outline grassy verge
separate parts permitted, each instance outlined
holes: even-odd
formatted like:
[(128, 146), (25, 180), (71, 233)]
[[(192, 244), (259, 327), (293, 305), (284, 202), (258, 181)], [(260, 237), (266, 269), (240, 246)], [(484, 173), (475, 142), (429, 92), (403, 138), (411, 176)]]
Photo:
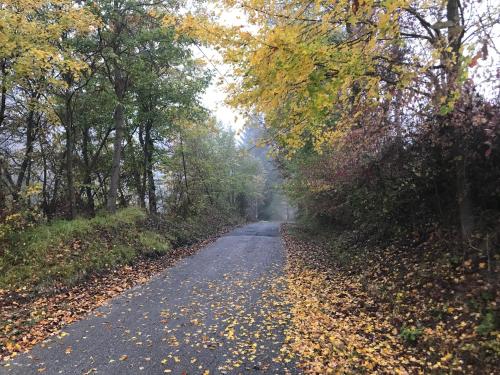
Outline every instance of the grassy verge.
[(13, 233), (8, 237), (6, 248), (0, 258), (0, 289), (14, 290), (18, 289), (43, 290), (71, 285), (79, 282), (90, 274), (133, 262), (137, 257), (160, 255), (165, 254), (171, 247), (168, 238), (145, 228), (146, 214), (137, 208), (126, 208), (113, 215), (103, 215), (90, 219), (79, 218), (72, 221), (58, 221), (37, 226), (21, 232)]
[(200, 215), (195, 218), (184, 220), (180, 218), (162, 218), (152, 221), (141, 210), (129, 208), (112, 215), (101, 216), (91, 219), (78, 219), (70, 222), (59, 221), (33, 228), (26, 232), (10, 234), (8, 247), (0, 250), (0, 360), (11, 358), (60, 330), (64, 326), (81, 318), (114, 296), (136, 285), (145, 283), (153, 276), (171, 266), (178, 260), (195, 253), (233, 226), (239, 219), (225, 215)]

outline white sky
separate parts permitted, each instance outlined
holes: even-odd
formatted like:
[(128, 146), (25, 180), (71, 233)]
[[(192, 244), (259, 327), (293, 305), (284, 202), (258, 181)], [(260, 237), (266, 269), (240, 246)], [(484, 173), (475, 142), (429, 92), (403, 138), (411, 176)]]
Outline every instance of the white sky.
[[(233, 107), (227, 105), (225, 102), (228, 97), (225, 87), (228, 83), (233, 83), (231, 66), (222, 63), (222, 58), (213, 48), (201, 47), (199, 48), (194, 48), (194, 54), (196, 58), (201, 58), (206, 61), (208, 56), (207, 68), (213, 71), (214, 75), (212, 82), (202, 97), (202, 104), (213, 113), (217, 120), (222, 123), (224, 127), (232, 129), (238, 132), (242, 129), (245, 123), (245, 119), (243, 115)], [(248, 29), (249, 24), (243, 11), (239, 9), (226, 10), (218, 11), (218, 21), (227, 26), (243, 26)]]
[[(242, 130), (245, 120), (243, 116), (236, 109), (225, 104), (227, 97), (227, 93), (225, 90), (225, 82), (221, 80), (221, 73), (226, 80), (231, 80), (231, 67), (216, 61), (215, 58), (209, 55), (210, 51), (204, 47), (203, 51), (215, 65), (218, 71), (214, 72), (214, 78), (206, 91), (202, 96), (202, 104), (213, 113), (217, 120), (223, 124), (225, 128), (230, 128), (236, 131)], [(208, 64), (209, 68), (213, 69), (212, 65)], [(203, 55), (199, 51), (198, 54)], [(194, 54), (198, 57), (196, 53)]]

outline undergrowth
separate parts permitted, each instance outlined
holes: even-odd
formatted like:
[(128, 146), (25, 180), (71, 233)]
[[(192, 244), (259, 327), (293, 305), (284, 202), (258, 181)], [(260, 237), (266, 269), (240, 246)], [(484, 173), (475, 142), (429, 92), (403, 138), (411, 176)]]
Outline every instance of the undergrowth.
[(88, 274), (105, 270), (118, 265), (127, 264), (141, 256), (155, 256), (165, 254), (171, 248), (169, 239), (145, 228), (146, 213), (137, 208), (125, 208), (113, 215), (103, 214), (90, 219), (80, 218), (70, 221), (60, 220), (40, 225), (18, 232), (11, 233), (6, 242), (6, 247), (0, 257), (0, 289), (43, 289), (65, 285), (72, 285), (84, 279)]
[(151, 218), (141, 209), (133, 207), (120, 210), (115, 214), (101, 214), (93, 218), (79, 218), (70, 221), (58, 220), (48, 223), (35, 225), (22, 230), (13, 231), (5, 237), (0, 250), (0, 291), (12, 291), (43, 292), (74, 285), (84, 281), (89, 275), (99, 273), (121, 265), (131, 264), (139, 258), (150, 257), (159, 257), (166, 254), (174, 247), (189, 245), (208, 238), (227, 226), (240, 223), (242, 219), (238, 215), (210, 210), (186, 216), (161, 215)]

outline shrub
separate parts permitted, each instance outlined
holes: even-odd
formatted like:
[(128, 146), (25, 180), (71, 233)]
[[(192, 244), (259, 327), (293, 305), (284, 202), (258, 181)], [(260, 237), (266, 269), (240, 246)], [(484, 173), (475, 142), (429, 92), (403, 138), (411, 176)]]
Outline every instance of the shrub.
[(418, 341), (423, 332), (424, 331), (420, 328), (414, 327), (409, 327), (403, 326), (402, 330), (401, 328), (400, 336), (403, 340), (405, 342), (412, 345), (415, 345)]
[(169, 240), (163, 236), (151, 231), (144, 231), (139, 236), (139, 241), (142, 246), (142, 253), (147, 256), (150, 257), (160, 256), (166, 254), (171, 248)]

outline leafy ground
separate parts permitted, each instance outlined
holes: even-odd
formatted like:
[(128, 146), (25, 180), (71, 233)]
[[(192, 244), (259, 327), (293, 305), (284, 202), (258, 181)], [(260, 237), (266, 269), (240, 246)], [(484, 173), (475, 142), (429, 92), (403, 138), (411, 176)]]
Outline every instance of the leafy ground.
[(112, 297), (137, 284), (144, 283), (153, 275), (171, 265), (177, 260), (191, 254), (212, 241), (220, 234), (228, 230), (223, 226), (216, 235), (208, 236), (191, 246), (173, 248), (169, 242), (180, 243), (178, 237), (166, 238), (153, 231), (145, 229), (144, 214), (138, 209), (126, 209), (113, 216), (98, 217), (94, 219), (78, 219), (71, 222), (64, 221), (37, 227), (20, 234), (14, 240), (18, 247), (8, 247), (1, 255), (0, 294), (0, 359), (7, 359), (19, 352), (28, 349), (48, 336), (57, 332), (65, 325), (79, 319)]
[(489, 266), (481, 259), (464, 259), (445, 250), (434, 239), (416, 246), (400, 244), (383, 248), (356, 245), (350, 234), (329, 234), (321, 238), (289, 225), (282, 227), (284, 243), (288, 253), (288, 300), (292, 306), (292, 322), (287, 334), (290, 349), (298, 358), (305, 373), (486, 373), (496, 373), (500, 351), (500, 334), (498, 324), (498, 281), (495, 263)]
[(250, 372), (276, 374), (296, 373), (292, 358), (280, 354), (284, 337), (284, 329), (290, 320), (288, 306), (279, 298), (284, 287), (283, 268), (285, 260), (277, 223), (261, 222), (244, 226), (221, 238), (217, 242), (155, 277), (146, 284), (127, 290), (101, 308), (46, 340), (28, 353), (19, 355), (3, 364), (0, 373), (23, 374), (28, 372), (51, 374), (65, 373), (146, 374), (170, 373), (175, 374), (234, 374)]

